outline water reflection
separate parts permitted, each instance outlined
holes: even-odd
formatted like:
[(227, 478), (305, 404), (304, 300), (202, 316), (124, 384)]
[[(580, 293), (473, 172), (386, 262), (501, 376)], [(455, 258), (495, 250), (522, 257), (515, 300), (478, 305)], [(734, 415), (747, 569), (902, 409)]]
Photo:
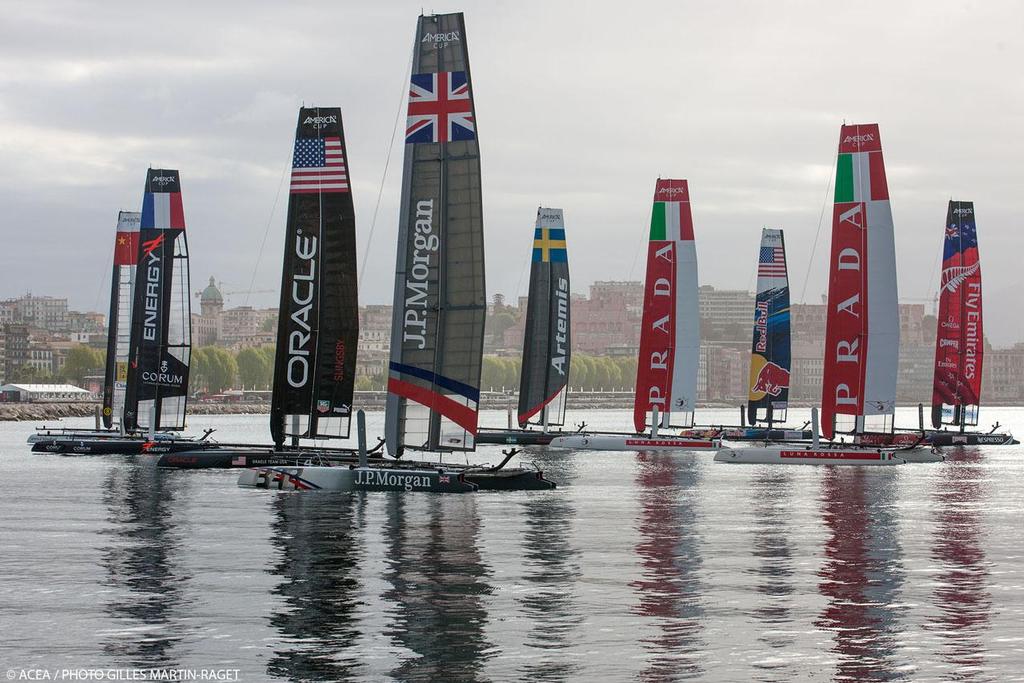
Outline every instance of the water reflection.
[(646, 681), (703, 676), (704, 670), (699, 657), (705, 647), (701, 635), (704, 610), (700, 600), (702, 589), (699, 573), (702, 565), (698, 507), (696, 501), (701, 476), (696, 461), (665, 454), (641, 453), (637, 457), (639, 467), (637, 477), (640, 512), (637, 531), (639, 536), (636, 552), (642, 563), (642, 578), (632, 583), (639, 601), (633, 610), (642, 616), (650, 617), (660, 632), (657, 636), (642, 639), (643, 646), (653, 655), (641, 676)]
[(110, 544), (101, 549), (102, 563), (107, 572), (105, 584), (115, 589), (113, 597), (104, 607), (105, 612), (123, 628), (104, 633), (103, 651), (120, 665), (135, 667), (175, 667), (177, 663), (174, 647), (185, 635), (184, 618), (189, 609), (182, 587), (191, 577), (173, 562), (181, 542), (181, 533), (174, 525), (172, 512), (186, 480), (172, 472), (143, 464), (118, 465), (110, 466), (104, 481), (103, 500), (112, 528), (102, 533), (111, 535)]
[(281, 641), (267, 665), (267, 674), (299, 681), (339, 680), (360, 673), (361, 663), (350, 652), (354, 640), (360, 635), (356, 615), (361, 587), (357, 570), (365, 553), (362, 542), (362, 509), (365, 505), (365, 497), (352, 495), (285, 493), (270, 496), (274, 514), (271, 543), (280, 553), (270, 572), (283, 579), (271, 592), (283, 599), (283, 604), (273, 610), (270, 622), (281, 634)]
[(981, 451), (975, 447), (950, 450), (935, 493), (937, 520), (932, 557), (940, 567), (934, 599), (941, 612), (929, 620), (929, 627), (937, 631), (944, 641), (939, 656), (954, 667), (959, 680), (973, 680), (982, 676), (985, 665), (983, 633), (988, 629), (992, 606), (992, 598), (988, 590), (989, 572), (983, 546), (982, 507), (986, 496)]
[(393, 606), (388, 609), (389, 624), (384, 633), (401, 649), (396, 656), (399, 662), (390, 675), (400, 680), (478, 680), (492, 646), (483, 635), (488, 618), (482, 599), (493, 590), (485, 580), (490, 574), (477, 549), (480, 524), (474, 495), (459, 496), (387, 494), (386, 500), (373, 500), (386, 506), (386, 518), (381, 534), (389, 567), (383, 579), (392, 586), (381, 597)]
[(795, 642), (791, 632), (783, 626), (792, 622), (792, 597), (796, 589), (793, 584), (795, 552), (790, 537), (792, 532), (789, 520), (792, 514), (791, 469), (768, 466), (762, 469), (753, 480), (751, 494), (754, 530), (751, 540), (752, 554), (759, 562), (749, 573), (753, 575), (756, 592), (763, 597), (753, 609), (753, 615), (763, 627), (760, 631), (759, 640), (770, 647), (789, 650)]
[(559, 483), (560, 490), (529, 493), (521, 502), (522, 514), (526, 527), (523, 536), (524, 578), (530, 587), (520, 599), (523, 612), (532, 625), (525, 642), (526, 647), (536, 649), (539, 654), (538, 660), (525, 666), (520, 674), (523, 679), (554, 681), (568, 680), (580, 672), (579, 662), (559, 654), (570, 649), (581, 632), (583, 615), (578, 612), (575, 589), (581, 575), (579, 551), (572, 543), (576, 509), (565, 489), (577, 479), (576, 460), (554, 452), (538, 453), (534, 460), (545, 472), (545, 476)]
[(903, 676), (895, 655), (903, 608), (898, 605), (904, 576), (898, 539), (898, 516), (895, 506), (898, 494), (896, 474), (891, 471), (875, 471), (860, 467), (826, 467), (823, 477), (821, 509), (825, 525), (830, 533), (825, 546), (825, 562), (819, 573), (819, 592), (830, 601), (815, 624), (833, 632), (833, 651), (838, 657), (835, 679), (853, 681), (897, 679)]

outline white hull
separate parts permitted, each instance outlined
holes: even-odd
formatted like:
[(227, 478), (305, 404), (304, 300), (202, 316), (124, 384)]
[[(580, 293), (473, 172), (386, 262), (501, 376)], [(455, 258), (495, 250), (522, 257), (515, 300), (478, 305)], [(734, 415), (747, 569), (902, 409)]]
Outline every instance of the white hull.
[(720, 442), (713, 440), (684, 437), (652, 437), (647, 435), (587, 434), (576, 434), (554, 438), (548, 447), (575, 450), (625, 451), (710, 451), (719, 449)]
[(933, 463), (945, 461), (945, 456), (933, 449), (925, 448), (915, 448), (896, 452), (895, 455), (907, 463)]
[(906, 462), (902, 456), (912, 451), (895, 452), (891, 450), (871, 449), (852, 449), (848, 447), (834, 447), (766, 446), (762, 447), (731, 447), (721, 448), (715, 456), (714, 461), (737, 464), (784, 464), (882, 466), (901, 465)]
[(469, 492), (475, 490), (477, 486), (464, 482), (459, 473), (440, 469), (419, 469), (330, 466), (275, 466), (244, 470), (239, 477), (238, 485), (244, 487), (285, 490), (360, 491), (413, 491), (436, 492)]

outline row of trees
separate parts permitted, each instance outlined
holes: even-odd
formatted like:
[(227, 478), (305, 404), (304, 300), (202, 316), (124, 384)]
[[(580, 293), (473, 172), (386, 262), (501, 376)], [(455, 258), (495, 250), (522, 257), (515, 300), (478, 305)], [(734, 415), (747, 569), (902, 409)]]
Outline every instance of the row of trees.
[[(588, 391), (603, 390), (632, 390), (635, 383), (637, 362), (635, 358), (594, 356), (575, 352), (571, 359), (569, 385), (572, 389)], [(518, 390), (521, 372), (521, 360), (516, 358), (484, 356), (481, 377), (481, 389), (495, 391), (511, 391)]]
[[(210, 346), (194, 348), (192, 352), (190, 386), (193, 391), (219, 393), (236, 386), (248, 390), (269, 390), (273, 383), (274, 346), (268, 346), (246, 348), (234, 353), (222, 347)], [(632, 390), (636, 374), (636, 359), (624, 357), (601, 357), (577, 353), (572, 356), (569, 387), (586, 391), (619, 389)], [(518, 391), (521, 371), (521, 359), (486, 355), (483, 359), (480, 389), (494, 391)], [(81, 384), (86, 376), (102, 373), (105, 353), (80, 344), (67, 352), (64, 368), (57, 379)], [(358, 390), (384, 390), (386, 377), (359, 375), (354, 386)], [(8, 381), (34, 381), (54, 379), (48, 376), (42, 376), (32, 368), (25, 366), (25, 371)]]

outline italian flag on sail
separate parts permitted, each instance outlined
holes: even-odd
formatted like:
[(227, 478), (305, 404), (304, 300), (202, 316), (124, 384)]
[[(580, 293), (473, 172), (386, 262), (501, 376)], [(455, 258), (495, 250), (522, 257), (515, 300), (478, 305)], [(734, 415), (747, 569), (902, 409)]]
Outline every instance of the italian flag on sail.
[(877, 124), (842, 126), (837, 160), (822, 396), (822, 432), (831, 439), (836, 414), (854, 416), (853, 423), (844, 426), (860, 432), (866, 429), (864, 417), (870, 415), (892, 415), (895, 407), (899, 330), (893, 224), (878, 128)]
[(634, 426), (638, 433), (646, 429), (648, 413), (657, 408), (662, 426), (672, 425), (671, 413), (692, 414), (695, 405), (699, 348), (699, 316), (697, 296), (697, 266), (687, 180), (659, 179), (656, 184), (651, 224), (634, 411)]

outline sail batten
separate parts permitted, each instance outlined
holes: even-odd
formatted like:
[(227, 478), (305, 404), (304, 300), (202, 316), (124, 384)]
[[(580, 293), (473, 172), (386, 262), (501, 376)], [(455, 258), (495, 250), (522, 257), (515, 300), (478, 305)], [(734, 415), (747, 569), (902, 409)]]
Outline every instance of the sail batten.
[(822, 395), (822, 432), (830, 439), (836, 431), (855, 432), (891, 429), (895, 408), (899, 337), (899, 322), (893, 223), (879, 132), (877, 124), (842, 125), (837, 159)]
[(657, 408), (661, 427), (691, 426), (695, 409), (699, 353), (699, 320), (697, 262), (687, 180), (659, 179), (656, 184), (650, 233), (634, 410), (634, 427), (638, 433), (645, 430), (650, 412)]
[(560, 426), (564, 424), (568, 380), (571, 358), (570, 286), (566, 235), (562, 209), (538, 208), (533, 238), (530, 280), (524, 338), (518, 409), (518, 422), (521, 428), (531, 423), (547, 426)]
[(143, 201), (136, 257), (136, 283), (132, 310), (128, 368), (125, 393), (124, 426), (129, 430), (139, 428), (178, 430), (184, 429), (191, 355), (191, 312), (187, 241), (179, 174), (177, 170), (149, 169)]
[(764, 228), (762, 232), (758, 262), (757, 283), (748, 391), (748, 421), (752, 424), (759, 422), (780, 422), (786, 420), (791, 366), (790, 307), (788, 278), (783, 230)]
[(300, 108), (294, 144), (283, 264), (271, 415), (271, 434), (278, 447), (288, 438), (346, 438), (349, 433), (359, 329), (354, 207), (351, 193), (342, 117), (340, 108)]
[(932, 424), (937, 429), (943, 425), (974, 426), (978, 424), (984, 349), (982, 315), (982, 282), (973, 202), (950, 200), (948, 206), (945, 228), (935, 355), (932, 408)]
[(417, 26), (409, 96), (396, 267), (385, 430), (388, 452), (399, 457), (405, 448), (437, 451), (474, 449), (479, 400), (479, 388), (486, 309), (479, 149), (463, 14), (420, 16)]

